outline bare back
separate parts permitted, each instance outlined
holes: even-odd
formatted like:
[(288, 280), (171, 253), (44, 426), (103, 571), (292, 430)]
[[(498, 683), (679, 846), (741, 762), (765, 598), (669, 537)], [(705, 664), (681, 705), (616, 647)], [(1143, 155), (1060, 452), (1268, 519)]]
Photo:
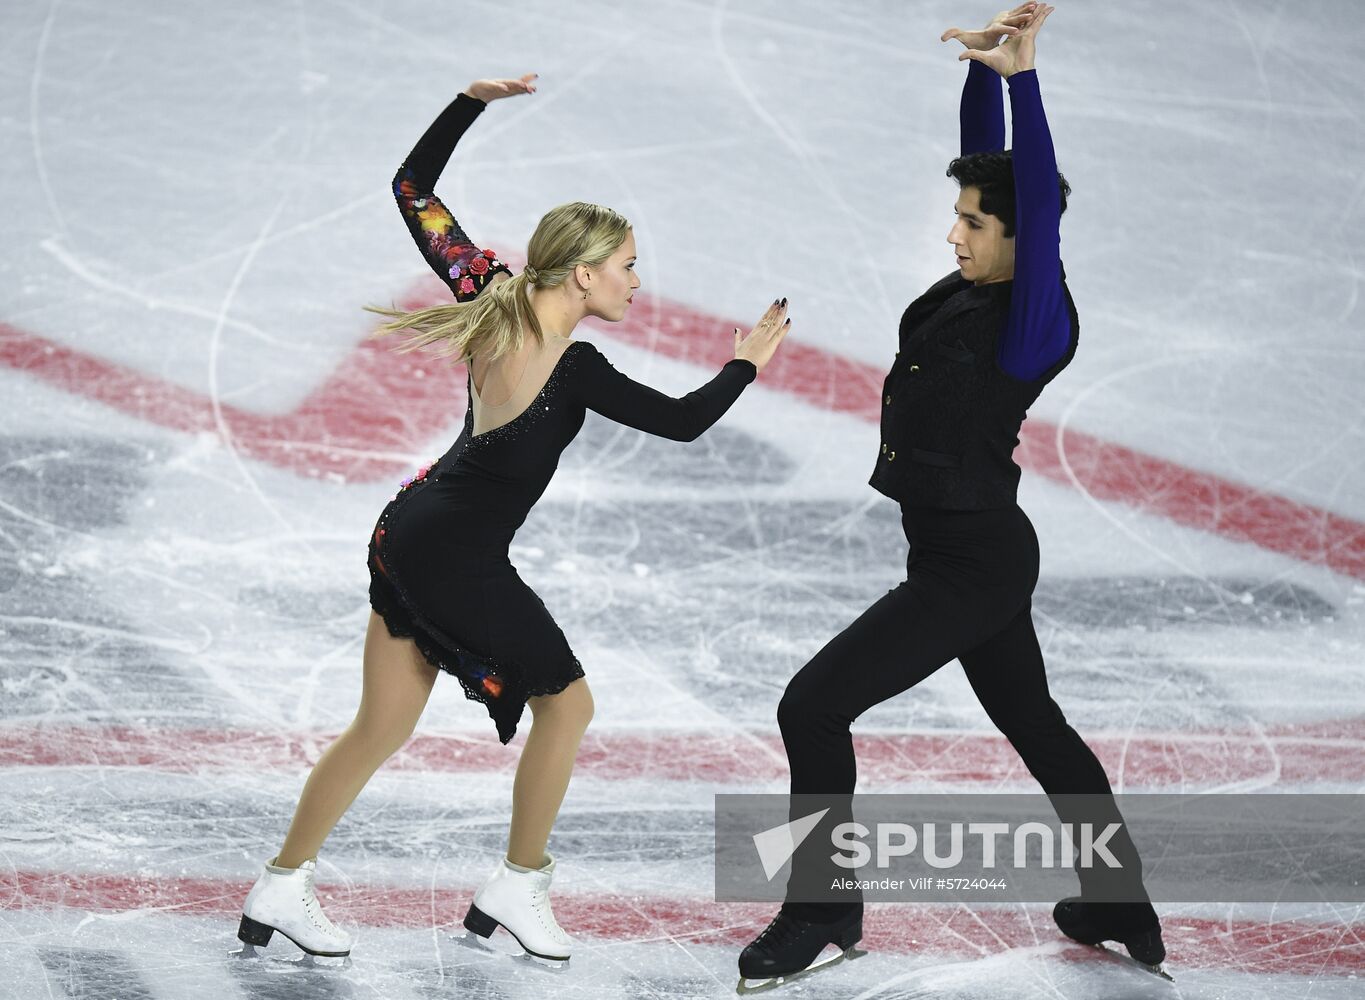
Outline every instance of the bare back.
[(546, 335), (543, 345), (529, 335), (520, 350), (506, 354), (491, 362), (475, 357), (469, 363), (475, 436), (479, 436), (513, 421), (524, 412), (541, 393), (564, 352), (574, 341), (569, 338)]

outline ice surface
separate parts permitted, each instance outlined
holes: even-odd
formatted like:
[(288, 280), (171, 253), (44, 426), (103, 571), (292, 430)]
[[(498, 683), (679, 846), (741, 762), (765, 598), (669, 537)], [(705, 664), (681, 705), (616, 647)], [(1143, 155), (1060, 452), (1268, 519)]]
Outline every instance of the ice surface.
[[(0, 14), (5, 237), (0, 259), (0, 694), (0, 997), (719, 997), (732, 994), (737, 951), (769, 914), (711, 902), (712, 794), (785, 788), (773, 710), (789, 676), (904, 572), (896, 508), (865, 485), (877, 444), (876, 397), (902, 307), (953, 264), (947, 245), (961, 68), (941, 31), (992, 14), (955, 3), (522, 3), (509, 6), (239, 3), (205, 8), (14, 1)], [(1020, 490), (1044, 553), (1034, 610), (1055, 696), (1122, 788), (1360, 792), (1365, 732), (1365, 473), (1362, 469), (1362, 26), (1352, 4), (1220, 0), (1197, 11), (1165, 1), (1142, 6), (1059, 5), (1040, 42), (1040, 79), (1061, 166), (1073, 186), (1062, 251), (1083, 322), (1080, 354), (1032, 411), (1039, 453)], [(516, 257), (543, 210), (574, 198), (610, 203), (633, 219), (645, 285), (637, 327), (580, 329), (625, 373), (679, 395), (708, 378), (735, 325), (787, 294), (806, 361), (751, 388), (719, 427), (689, 446), (657, 440), (590, 418), (512, 553), (583, 661), (599, 707), (555, 834), (557, 912), (581, 945), (563, 976), (471, 953), (449, 940), (472, 891), (503, 850), (514, 755), (452, 683), (439, 683), (413, 746), (376, 777), (326, 845), (319, 879), (330, 913), (358, 932), (353, 966), (343, 971), (228, 959), (242, 894), (282, 836), (308, 765), (355, 711), (366, 608), (364, 546), (374, 518), (403, 476), (448, 445), (463, 412), (459, 378), (358, 352), (370, 323), (359, 307), (431, 291), (387, 188), (396, 164), (437, 111), (474, 77), (540, 72), (540, 94), (492, 106), (469, 134), (438, 189), (474, 238)], [(1059, 940), (1045, 908), (871, 908), (867, 956), (788, 994), (844, 998), (1172, 996), (1170, 985)], [(1163, 910), (1181, 997), (1365, 996), (1360, 908), (1204, 905)], [(1031, 790), (954, 664), (858, 721), (869, 788)], [(1123, 478), (1132, 452), (1163, 472)], [(819, 358), (849, 362), (821, 380)]]

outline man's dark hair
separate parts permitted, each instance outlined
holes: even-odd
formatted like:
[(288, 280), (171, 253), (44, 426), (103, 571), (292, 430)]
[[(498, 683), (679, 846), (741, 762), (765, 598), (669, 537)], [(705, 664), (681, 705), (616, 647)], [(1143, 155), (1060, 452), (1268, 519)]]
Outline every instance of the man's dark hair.
[[(981, 210), (1000, 219), (1004, 226), (1004, 236), (1009, 239), (1015, 235), (1016, 217), (1016, 203), (1011, 151), (997, 152), (980, 152), (957, 157), (949, 165), (947, 174), (957, 182), (960, 188), (975, 187), (980, 191)], [(1059, 171), (1060, 212), (1065, 212), (1071, 187)]]

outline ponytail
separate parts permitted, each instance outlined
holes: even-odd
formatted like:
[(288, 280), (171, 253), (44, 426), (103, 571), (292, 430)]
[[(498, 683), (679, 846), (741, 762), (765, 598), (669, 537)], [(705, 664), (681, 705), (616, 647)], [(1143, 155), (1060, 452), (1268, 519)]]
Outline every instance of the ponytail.
[(515, 352), (524, 343), (524, 331), (529, 329), (538, 341), (543, 341), (543, 333), (529, 301), (530, 278), (524, 272), (509, 279), (490, 284), (474, 301), (441, 305), (410, 312), (371, 306), (363, 307), (368, 311), (391, 318), (375, 330), (373, 336), (378, 337), (405, 331), (412, 332), (396, 350), (403, 353), (434, 345), (436, 354), (464, 362), (476, 355), (492, 360), (510, 351)]
[(374, 337), (412, 330), (397, 351), (406, 352), (435, 345), (437, 354), (465, 362), (476, 355), (491, 360), (522, 348), (527, 330), (542, 344), (544, 336), (528, 296), (531, 288), (546, 289), (561, 286), (579, 265), (599, 267), (625, 242), (631, 223), (612, 209), (579, 201), (552, 208), (540, 221), (528, 245), (528, 266), (521, 274), (486, 286), (473, 301), (443, 305), (410, 312), (366, 306), (366, 310), (390, 318), (374, 332)]

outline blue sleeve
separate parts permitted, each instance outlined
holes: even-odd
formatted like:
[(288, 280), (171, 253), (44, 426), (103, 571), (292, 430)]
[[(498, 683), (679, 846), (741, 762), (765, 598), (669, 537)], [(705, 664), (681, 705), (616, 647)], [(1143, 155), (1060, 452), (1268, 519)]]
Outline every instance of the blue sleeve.
[(1025, 380), (1037, 379), (1063, 356), (1070, 341), (1070, 324), (1061, 281), (1060, 248), (1060, 200), (1055, 153), (1042, 103), (1035, 69), (1017, 73), (1008, 78), (1013, 124), (1013, 168), (1016, 197), (1016, 230), (1015, 267), (1009, 317), (999, 348), (999, 364), (1011, 376)]
[(978, 152), (1005, 150), (1005, 122), (999, 75), (984, 64), (974, 60), (969, 62), (969, 69), (962, 93), (960, 109), (961, 155)]

